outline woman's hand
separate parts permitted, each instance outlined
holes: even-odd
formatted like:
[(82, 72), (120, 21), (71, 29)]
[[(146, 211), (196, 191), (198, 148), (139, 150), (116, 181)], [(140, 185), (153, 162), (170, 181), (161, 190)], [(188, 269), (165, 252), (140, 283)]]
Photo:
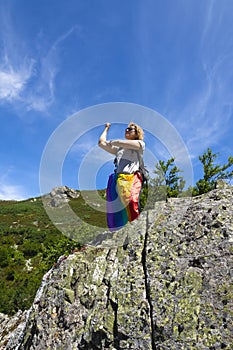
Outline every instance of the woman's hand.
[(116, 149), (113, 148), (110, 142), (109, 143), (106, 139), (108, 131), (111, 125), (110, 123), (106, 123), (105, 126), (104, 130), (101, 135), (99, 139), (98, 145), (105, 150), (110, 153), (115, 154), (116, 154)]

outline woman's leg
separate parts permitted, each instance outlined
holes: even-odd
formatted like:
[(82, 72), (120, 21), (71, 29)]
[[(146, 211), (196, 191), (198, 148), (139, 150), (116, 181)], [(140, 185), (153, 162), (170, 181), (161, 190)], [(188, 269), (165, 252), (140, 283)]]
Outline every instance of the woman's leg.
[(131, 187), (130, 200), (128, 206), (128, 211), (129, 221), (132, 221), (136, 219), (140, 214), (139, 201), (139, 197), (142, 185), (142, 178), (140, 173), (135, 173), (134, 176), (133, 183)]
[(121, 228), (127, 223), (128, 219), (127, 212), (125, 207), (123, 203), (122, 203), (117, 191), (117, 187), (118, 175), (116, 174), (111, 174), (109, 177), (107, 189), (107, 223), (110, 230), (113, 231)]

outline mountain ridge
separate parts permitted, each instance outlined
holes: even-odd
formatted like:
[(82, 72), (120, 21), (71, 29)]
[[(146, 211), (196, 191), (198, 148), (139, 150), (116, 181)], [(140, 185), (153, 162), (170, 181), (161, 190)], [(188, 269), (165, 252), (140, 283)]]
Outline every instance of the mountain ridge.
[(229, 349), (233, 348), (232, 303), (233, 299), (232, 280), (232, 257), (233, 247), (232, 200), (233, 188), (220, 182), (215, 190), (199, 197), (170, 199), (166, 202), (156, 203), (154, 209), (142, 213), (138, 221), (111, 235), (103, 236), (96, 246), (87, 246), (68, 256), (61, 257), (55, 266), (45, 274), (41, 285), (30, 309), (12, 317), (0, 316), (2, 340), (0, 341), (1, 349), (47, 349), (165, 349)]

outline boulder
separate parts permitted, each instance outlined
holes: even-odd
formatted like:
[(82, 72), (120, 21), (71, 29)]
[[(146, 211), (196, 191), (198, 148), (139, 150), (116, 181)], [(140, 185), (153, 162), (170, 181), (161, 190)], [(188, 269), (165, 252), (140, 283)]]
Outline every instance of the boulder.
[(53, 207), (60, 207), (69, 201), (71, 198), (74, 199), (78, 198), (80, 194), (79, 192), (66, 186), (55, 187), (50, 193), (50, 197), (51, 197), (49, 204)]
[(17, 323), (4, 315), (0, 325), (2, 337), (0, 343), (1, 349), (11, 350), (44, 349), (70, 350), (75, 349), (159, 349), (168, 350), (173, 349), (182, 350), (233, 349), (233, 268), (232, 264), (233, 240), (233, 187), (220, 186), (213, 191), (199, 197), (171, 199), (156, 204), (154, 209), (141, 214), (139, 219), (117, 232), (104, 234), (96, 239), (93, 244), (67, 257), (61, 257), (56, 265), (44, 277), (33, 304), (27, 312), (15, 316)]

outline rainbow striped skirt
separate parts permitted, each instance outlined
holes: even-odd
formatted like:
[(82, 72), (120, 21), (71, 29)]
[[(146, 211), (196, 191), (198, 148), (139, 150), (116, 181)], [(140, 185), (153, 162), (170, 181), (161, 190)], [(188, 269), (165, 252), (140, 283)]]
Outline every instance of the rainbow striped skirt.
[(140, 213), (139, 202), (139, 197), (142, 186), (142, 178), (140, 173), (130, 174), (120, 174), (114, 173), (109, 176), (107, 188), (107, 223), (110, 230), (113, 231), (120, 229), (130, 221), (130, 222), (134, 220), (138, 217)]

